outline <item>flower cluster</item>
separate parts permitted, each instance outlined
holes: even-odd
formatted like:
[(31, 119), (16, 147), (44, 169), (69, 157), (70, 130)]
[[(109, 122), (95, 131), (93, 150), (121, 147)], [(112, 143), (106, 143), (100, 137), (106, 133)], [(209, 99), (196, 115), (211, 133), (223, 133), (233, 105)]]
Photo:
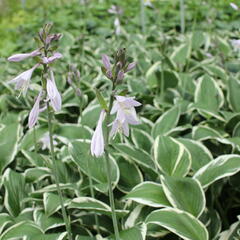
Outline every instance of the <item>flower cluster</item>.
[[(111, 115), (116, 114), (115, 120), (106, 127), (111, 126), (110, 137), (114, 137), (118, 132), (123, 133), (127, 138), (129, 135), (129, 125), (136, 125), (140, 123), (137, 117), (135, 107), (142, 105), (137, 101), (136, 101), (134, 97), (130, 97), (115, 95), (115, 99), (113, 103), (112, 109), (109, 109)], [(115, 64), (112, 66), (110, 62), (110, 58), (106, 55), (102, 55), (102, 61), (104, 66), (102, 69), (106, 76), (113, 82), (113, 86), (120, 83), (123, 80), (125, 73), (131, 70), (136, 66), (136, 62), (127, 63), (125, 59), (125, 50), (123, 49), (118, 51), (115, 57)], [(104, 121), (106, 114), (105, 110), (102, 110), (98, 121), (97, 126), (93, 135), (91, 143), (91, 153), (93, 156), (100, 157), (104, 152), (104, 141), (102, 125)]]
[[(30, 81), (34, 70), (42, 65), (49, 70), (45, 89), (41, 88), (37, 98), (36, 99), (32, 109), (29, 115), (28, 124), (29, 128), (31, 128), (36, 124), (38, 117), (39, 113), (46, 109), (46, 103), (49, 102), (54, 111), (59, 111), (61, 108), (61, 96), (57, 88), (55, 81), (54, 75), (52, 70), (49, 65), (62, 57), (62, 54), (58, 52), (52, 52), (50, 47), (52, 42), (60, 39), (62, 34), (47, 34), (50, 30), (51, 26), (47, 24), (44, 29), (39, 33), (39, 39), (43, 46), (29, 53), (16, 54), (8, 58), (8, 61), (13, 62), (19, 62), (26, 59), (30, 57), (38, 57), (39, 61), (31, 68), (18, 75), (18, 76), (8, 82), (10, 84), (15, 84), (15, 90), (20, 90), (20, 95), (21, 93), (25, 96), (30, 86)], [(41, 100), (44, 105), (41, 109), (40, 104)], [(51, 56), (46, 55), (51, 52)]]

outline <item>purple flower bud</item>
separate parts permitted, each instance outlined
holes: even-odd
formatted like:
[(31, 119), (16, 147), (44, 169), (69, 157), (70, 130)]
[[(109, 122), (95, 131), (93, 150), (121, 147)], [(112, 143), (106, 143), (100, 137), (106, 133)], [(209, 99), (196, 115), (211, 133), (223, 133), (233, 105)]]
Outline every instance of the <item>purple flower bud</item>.
[(112, 69), (111, 68), (111, 64), (108, 56), (104, 54), (102, 56), (102, 60), (104, 67), (108, 70)]
[(76, 90), (76, 95), (79, 97), (83, 96), (82, 95), (82, 93), (80, 89), (78, 87)]
[(136, 64), (136, 62), (131, 62), (133, 63), (129, 63), (127, 68), (126, 71), (127, 72), (128, 72), (135, 68)]
[(42, 92), (41, 90), (37, 98), (31, 111), (29, 115), (28, 121), (28, 125), (30, 129), (31, 128), (36, 124), (38, 117), (38, 116), (40, 112), (40, 103)]
[(57, 52), (53, 54), (54, 55), (48, 58), (46, 57), (42, 58), (42, 60), (44, 64), (48, 64), (53, 62), (58, 59), (62, 58), (62, 54), (58, 52)]
[(123, 80), (124, 76), (124, 72), (121, 70), (118, 72), (117, 79), (119, 81)]
[(53, 107), (54, 111), (60, 111), (61, 109), (62, 101), (61, 96), (58, 90), (56, 85), (54, 76), (53, 71), (50, 71), (51, 77), (51, 79), (48, 79), (47, 82), (47, 91), (49, 99), (50, 99), (51, 105)]
[(42, 53), (37, 49), (37, 50), (34, 51), (30, 53), (17, 54), (13, 55), (8, 58), (8, 61), (13, 62), (18, 62), (30, 57), (33, 57), (38, 55)]
[(107, 77), (110, 79), (111, 79), (113, 75), (112, 76), (112, 71), (110, 70), (109, 69), (106, 73)]

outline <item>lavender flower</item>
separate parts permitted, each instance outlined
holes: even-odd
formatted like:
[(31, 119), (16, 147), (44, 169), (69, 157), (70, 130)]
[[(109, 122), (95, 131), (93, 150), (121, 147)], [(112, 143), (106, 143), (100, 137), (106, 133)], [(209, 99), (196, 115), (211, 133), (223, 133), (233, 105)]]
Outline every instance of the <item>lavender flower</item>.
[(91, 142), (91, 152), (92, 156), (94, 156), (99, 157), (103, 155), (104, 151), (104, 139), (103, 135), (102, 124), (105, 118), (106, 113), (105, 112), (103, 109), (100, 114), (100, 116), (98, 121), (97, 126), (93, 135)]
[(7, 82), (10, 84), (15, 84), (15, 90), (17, 90), (21, 89), (21, 93), (22, 91), (25, 96), (26, 94), (26, 93), (29, 87), (30, 81), (32, 74), (34, 71), (39, 65), (40, 64), (36, 64), (35, 66), (30, 69), (26, 71), (25, 71), (13, 79)]
[(111, 128), (110, 136), (114, 136), (118, 132), (123, 132), (125, 136), (129, 137), (129, 124), (136, 125), (140, 123), (138, 119), (137, 120), (137, 116), (135, 108), (136, 107), (141, 105), (142, 104), (135, 100), (134, 101), (134, 97), (115, 96), (116, 100), (113, 105), (113, 107), (111, 111), (111, 115), (117, 113), (116, 118), (111, 125), (112, 125), (112, 130)]
[(238, 40), (231, 40), (231, 42), (232, 46), (236, 49), (239, 49), (240, 47), (240, 39)]
[(113, 78), (112, 77), (111, 65), (109, 57), (105, 54), (103, 54), (102, 57), (102, 61), (104, 66), (106, 70), (106, 74), (109, 79)]
[(136, 62), (131, 62), (133, 63), (129, 63), (125, 72), (128, 72), (135, 68), (136, 64)]
[(40, 112), (40, 103), (42, 92), (41, 90), (37, 98), (31, 111), (29, 115), (28, 121), (28, 125), (30, 129), (31, 128), (36, 124), (38, 117), (38, 116)]
[(50, 58), (45, 57), (42, 59), (44, 64), (49, 64), (53, 62), (58, 59), (62, 58), (62, 54), (58, 52), (57, 52), (52, 55), (54, 56), (48, 57)]
[[(40, 142), (42, 143), (42, 147), (41, 148), (42, 150), (49, 149), (50, 149), (50, 137), (48, 132), (46, 133), (41, 137), (43, 138), (40, 138)], [(53, 141), (53, 145), (57, 145), (57, 143), (54, 139)]]
[(8, 61), (14, 62), (18, 62), (30, 57), (34, 57), (41, 54), (41, 51), (40, 53), (39, 49), (35, 50), (34, 51), (29, 53), (17, 54), (13, 55), (8, 58)]
[(51, 106), (53, 107), (54, 111), (60, 111), (61, 109), (62, 101), (61, 96), (58, 90), (56, 85), (54, 76), (53, 71), (50, 71), (51, 78), (47, 80), (47, 93), (50, 100)]
[(239, 10), (239, 8), (236, 4), (231, 2), (230, 5), (234, 10)]
[(119, 17), (115, 18), (114, 23), (115, 29), (115, 33), (116, 35), (120, 35), (121, 33), (121, 26), (119, 18), (117, 18)]

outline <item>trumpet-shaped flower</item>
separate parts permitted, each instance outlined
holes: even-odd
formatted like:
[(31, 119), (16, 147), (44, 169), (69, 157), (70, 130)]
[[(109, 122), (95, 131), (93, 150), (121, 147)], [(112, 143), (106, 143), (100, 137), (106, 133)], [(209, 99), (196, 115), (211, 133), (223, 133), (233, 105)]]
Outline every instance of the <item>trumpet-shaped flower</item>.
[(122, 131), (123, 132), (125, 136), (129, 136), (129, 124), (134, 125), (136, 125), (140, 123), (137, 117), (135, 107), (142, 105), (138, 101), (134, 100), (134, 97), (133, 97), (116, 96), (116, 100), (113, 105), (111, 112), (111, 114), (113, 114), (117, 113), (116, 118), (113, 122), (112, 124), (112, 128), (110, 134), (110, 136), (114, 136), (117, 132)]
[(49, 64), (53, 62), (58, 59), (62, 58), (62, 54), (58, 52), (57, 52), (53, 54), (54, 55), (48, 58), (46, 57), (43, 58), (43, 63), (45, 64)]
[(36, 64), (35, 66), (30, 69), (26, 71), (25, 71), (13, 79), (7, 82), (10, 84), (15, 84), (15, 90), (20, 90), (25, 95), (29, 87), (30, 81), (32, 74), (34, 71), (39, 65), (40, 64)]
[(28, 121), (28, 125), (30, 129), (31, 128), (36, 124), (38, 117), (38, 116), (40, 112), (40, 104), (42, 92), (41, 90), (37, 98), (31, 111), (29, 115)]
[(236, 4), (231, 2), (230, 5), (234, 10), (239, 10), (239, 8)]
[(30, 57), (34, 57), (41, 54), (41, 52), (37, 49), (38, 50), (34, 50), (34, 51), (29, 53), (17, 54), (13, 55), (8, 58), (8, 61), (14, 62), (18, 62)]
[(51, 106), (53, 107), (54, 111), (59, 111), (61, 110), (61, 106), (62, 102), (61, 96), (58, 90), (56, 85), (54, 76), (53, 71), (50, 71), (51, 78), (47, 80), (47, 93), (50, 100)]
[(102, 124), (105, 118), (106, 113), (105, 112), (103, 109), (100, 114), (100, 116), (94, 133), (91, 142), (91, 152), (92, 156), (100, 157), (104, 152), (104, 139), (102, 127)]

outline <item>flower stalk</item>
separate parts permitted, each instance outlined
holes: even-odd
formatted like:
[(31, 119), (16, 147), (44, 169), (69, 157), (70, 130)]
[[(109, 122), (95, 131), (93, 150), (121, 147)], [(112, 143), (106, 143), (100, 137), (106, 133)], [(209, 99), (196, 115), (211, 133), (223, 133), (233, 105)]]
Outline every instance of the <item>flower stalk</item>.
[(115, 87), (114, 83), (113, 82), (112, 92), (110, 96), (109, 105), (108, 109), (109, 109), (106, 114), (106, 126), (105, 145), (105, 155), (107, 170), (108, 187), (109, 191), (109, 197), (112, 215), (112, 219), (113, 223), (114, 231), (116, 239), (116, 240), (120, 240), (120, 238), (118, 224), (115, 207), (114, 196), (113, 192), (112, 183), (111, 167), (109, 153), (108, 149), (109, 147), (109, 138), (110, 132), (108, 127), (110, 123), (110, 111), (112, 108), (114, 99), (114, 95), (113, 95)]

